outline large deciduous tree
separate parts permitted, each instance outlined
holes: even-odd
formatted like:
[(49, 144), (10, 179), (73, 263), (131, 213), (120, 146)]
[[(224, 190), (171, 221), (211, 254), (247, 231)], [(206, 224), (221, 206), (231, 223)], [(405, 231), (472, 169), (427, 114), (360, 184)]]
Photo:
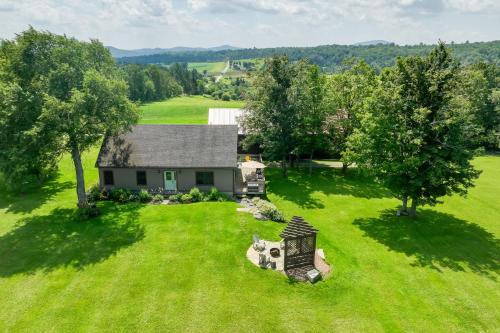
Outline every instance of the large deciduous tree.
[(55, 168), (59, 156), (66, 152), (70, 152), (76, 170), (78, 207), (85, 207), (87, 203), (81, 153), (98, 143), (105, 135), (109, 135), (125, 130), (138, 120), (137, 107), (127, 98), (128, 90), (127, 84), (120, 78), (113, 59), (107, 49), (99, 41), (84, 42), (46, 32), (40, 32), (30, 28), (11, 41), (3, 41), (0, 50), (0, 95), (8, 97), (0, 102), (0, 127), (1, 139), (0, 168), (7, 176), (14, 175), (46, 174), (50, 170)]
[[(347, 140), (349, 137), (359, 125), (359, 115), (362, 110), (366, 98), (371, 95), (377, 84), (377, 78), (374, 70), (365, 61), (349, 60), (344, 63), (343, 70), (339, 73), (332, 75), (327, 82), (327, 100), (331, 107), (327, 119), (327, 128), (335, 151), (341, 154), (345, 152)], [(349, 164), (348, 160), (343, 160), (343, 164), (342, 171), (345, 173)]]
[[(470, 112), (471, 102), (457, 88), (459, 67), (444, 44), (440, 43), (426, 58), (416, 56), (398, 59), (396, 66), (383, 72), (380, 85), (366, 102), (359, 127), (349, 139), (345, 158), (370, 171), (390, 189), (403, 202), (402, 212), (415, 216), (417, 205), (428, 204), (435, 205), (440, 197), (454, 193), (464, 194), (479, 174), (470, 163), (474, 153), (471, 147), (476, 139), (477, 127), (474, 122), (474, 114)], [(412, 200), (411, 208), (407, 208), (408, 199)]]
[(281, 160), (283, 175), (287, 178), (287, 158), (296, 147), (295, 135), (298, 122), (298, 108), (292, 97), (292, 86), (296, 76), (300, 72), (297, 68), (303, 64), (291, 64), (286, 56), (276, 56), (266, 61), (263, 68), (254, 78), (253, 87), (248, 94), (245, 108), (247, 111), (243, 120), (243, 125), (247, 132), (247, 142), (259, 142), (266, 156), (272, 160)]
[(500, 148), (500, 67), (493, 63), (488, 64), (481, 62), (466, 67), (461, 71), (460, 84), (459, 88), (471, 103), (471, 107), (479, 126), (478, 145), (491, 150)]
[(321, 74), (320, 69), (315, 65), (309, 65), (305, 64), (299, 67), (300, 72), (296, 76), (293, 82), (291, 92), (291, 99), (293, 104), (296, 105), (299, 126), (294, 129), (297, 146), (298, 154), (309, 154), (309, 174), (312, 174), (312, 162), (315, 152), (323, 148), (328, 144), (327, 135), (325, 135), (325, 121), (329, 106), (325, 97), (326, 82), (325, 76)]

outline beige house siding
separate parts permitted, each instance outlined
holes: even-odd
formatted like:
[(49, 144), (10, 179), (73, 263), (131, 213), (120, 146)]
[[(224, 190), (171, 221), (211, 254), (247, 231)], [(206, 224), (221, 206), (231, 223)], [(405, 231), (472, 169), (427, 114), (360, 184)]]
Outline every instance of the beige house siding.
[[(188, 192), (191, 188), (196, 187), (196, 171), (207, 171), (214, 172), (214, 185), (220, 192), (233, 193), (234, 173), (234, 169), (230, 168), (175, 168), (169, 169), (159, 168), (99, 168), (99, 178), (101, 187), (112, 188), (128, 188), (134, 190), (138, 190), (143, 188), (152, 189), (164, 188), (164, 184), (163, 175), (164, 171), (176, 171), (177, 186), (178, 192)], [(147, 186), (137, 186), (136, 171), (146, 171)], [(105, 186), (103, 171), (108, 170), (113, 171), (114, 182), (114, 186)], [(197, 186), (200, 190), (205, 191), (210, 190), (211, 186)]]

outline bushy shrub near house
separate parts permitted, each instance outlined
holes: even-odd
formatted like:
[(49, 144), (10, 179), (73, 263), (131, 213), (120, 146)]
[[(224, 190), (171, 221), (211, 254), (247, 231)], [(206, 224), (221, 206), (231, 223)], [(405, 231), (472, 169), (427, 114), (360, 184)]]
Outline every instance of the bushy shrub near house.
[(203, 201), (204, 195), (198, 188), (195, 187), (191, 189), (189, 193), (190, 194), (192, 199), (190, 200), (193, 202), (198, 202)]
[[(88, 198), (89, 202), (93, 203), (104, 200), (110, 200), (121, 203), (134, 202), (148, 203), (146, 202), (161, 203), (164, 199), (163, 194), (156, 190), (149, 191), (145, 189), (138, 191), (133, 191), (123, 188), (117, 188), (108, 190), (102, 189), (99, 186), (95, 185), (88, 191)], [(218, 191), (215, 187), (211, 188), (210, 192), (201, 192), (198, 188), (194, 187), (189, 193), (184, 194), (179, 193), (168, 196), (168, 200), (173, 203), (187, 203), (209, 201), (216, 201), (220, 202), (229, 200), (229, 197), (224, 193)]]
[(258, 197), (253, 197), (252, 201), (262, 215), (273, 221), (281, 222), (285, 221), (283, 214), (279, 211), (275, 205), (270, 202), (269, 202)]
[(153, 198), (153, 197), (147, 190), (143, 189), (141, 189), (138, 193), (138, 198), (140, 202), (145, 203), (150, 202)]
[(128, 189), (121, 188), (117, 188), (115, 189), (111, 189), (109, 192), (109, 198), (114, 201), (120, 202), (121, 203), (125, 203), (133, 199), (132, 194), (132, 192)]
[(193, 202), (193, 196), (192, 198), (191, 194), (183, 194), (180, 199), (181, 202), (184, 203), (189, 203)]
[(103, 200), (103, 197), (101, 189), (98, 185), (95, 185), (91, 187), (87, 195), (87, 200), (92, 203), (95, 202), (102, 200)]
[(180, 193), (176, 194), (174, 194), (169, 196), (168, 199), (171, 202), (180, 202), (181, 200), (182, 194)]
[(152, 201), (154, 203), (159, 203), (163, 202), (164, 198), (165, 197), (161, 194), (155, 194), (154, 196), (153, 194)]
[(210, 192), (204, 194), (204, 201), (219, 201), (217, 202), (227, 201), (229, 200), (228, 196), (224, 193), (223, 192), (219, 192), (217, 188), (216, 187), (212, 187), (210, 191)]

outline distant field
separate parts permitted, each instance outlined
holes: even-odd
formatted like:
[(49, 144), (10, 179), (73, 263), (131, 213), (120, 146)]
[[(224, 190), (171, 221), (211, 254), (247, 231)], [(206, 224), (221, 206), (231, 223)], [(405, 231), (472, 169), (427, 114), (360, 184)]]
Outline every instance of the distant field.
[(216, 100), (200, 96), (183, 96), (160, 102), (149, 103), (142, 106), (140, 108), (142, 112), (140, 123), (145, 124), (159, 124), (163, 123), (178, 124), (207, 124), (208, 120), (208, 110), (210, 107), (231, 108), (243, 107), (244, 103), (243, 101), (224, 101)]
[(195, 69), (199, 72), (204, 72), (205, 70), (209, 73), (220, 73), (225, 67), (226, 62), (197, 62), (193, 63), (188, 63), (188, 68), (191, 69)]

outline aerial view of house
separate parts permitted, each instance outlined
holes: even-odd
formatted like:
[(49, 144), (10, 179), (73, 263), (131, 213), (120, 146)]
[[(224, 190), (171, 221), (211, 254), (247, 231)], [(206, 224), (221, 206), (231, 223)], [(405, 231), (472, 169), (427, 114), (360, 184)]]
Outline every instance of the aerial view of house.
[(500, 1), (424, 0), (337, 1), (317, 0), (199, 0), (123, 1), (0, 0), (0, 332), (183, 332), (273, 332), (387, 332), (500, 333)]
[(238, 161), (238, 127), (234, 125), (134, 125), (131, 130), (120, 135), (107, 137), (103, 142), (95, 165), (99, 170), (99, 178), (101, 187), (107, 189), (118, 188), (158, 190), (166, 194), (173, 194), (179, 192), (189, 192), (192, 188), (196, 187), (203, 191), (208, 191), (213, 187), (227, 194), (243, 194), (249, 191), (254, 194), (263, 194), (265, 190), (265, 180), (263, 176), (263, 165), (257, 162), (245, 161)]
[(134, 189), (156, 189), (163, 188), (167, 193), (188, 192), (193, 186), (207, 191), (214, 186), (221, 191), (232, 194), (234, 190), (235, 169), (237, 169), (237, 127), (222, 125), (217, 126), (199, 125), (137, 125), (132, 127), (131, 131), (116, 137), (109, 137), (104, 141), (97, 159), (96, 165), (99, 169), (100, 185), (107, 188), (122, 187)]

